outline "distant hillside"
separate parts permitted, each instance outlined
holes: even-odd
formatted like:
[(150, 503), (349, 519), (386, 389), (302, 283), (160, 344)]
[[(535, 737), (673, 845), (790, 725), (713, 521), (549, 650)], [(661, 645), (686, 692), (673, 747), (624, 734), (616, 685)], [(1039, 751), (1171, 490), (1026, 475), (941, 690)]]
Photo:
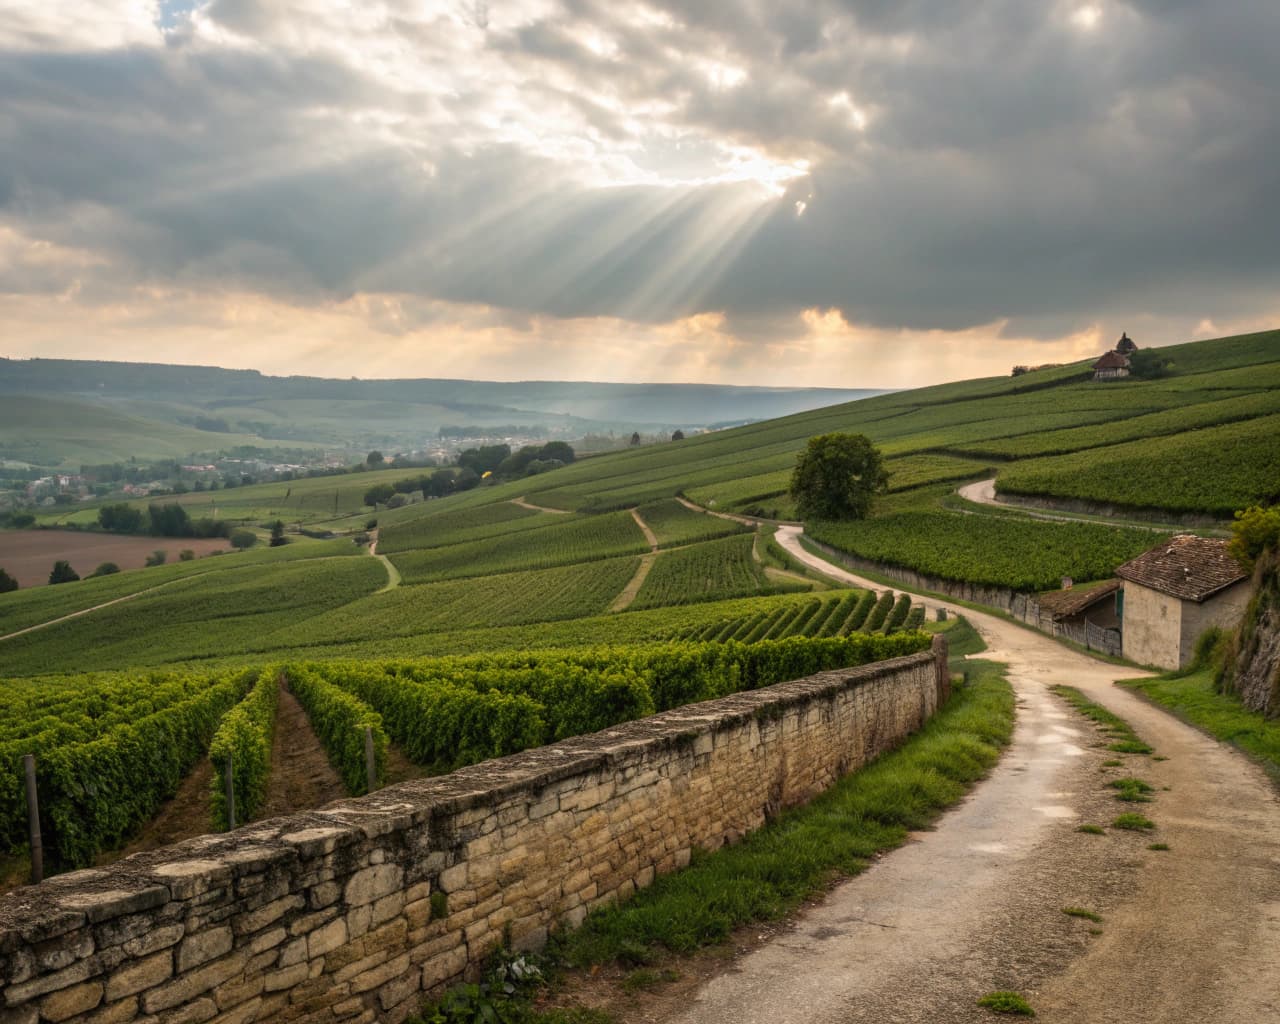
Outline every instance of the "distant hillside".
[(667, 432), (766, 419), (882, 393), (864, 389), (808, 388), (754, 388), (691, 384), (620, 384), (540, 381), (511, 383), (436, 379), (369, 380), (266, 376), (256, 371), (191, 366), (41, 359), (22, 360), (0, 359), (0, 395), (50, 396), (105, 406), (127, 417), (158, 421), (213, 433), (248, 434), (251, 442), (208, 439), (210, 447), (266, 441), (289, 446), (306, 443), (353, 447), (419, 448), (447, 427), (474, 428), (514, 434), (513, 427), (527, 427), (564, 437), (596, 432)]

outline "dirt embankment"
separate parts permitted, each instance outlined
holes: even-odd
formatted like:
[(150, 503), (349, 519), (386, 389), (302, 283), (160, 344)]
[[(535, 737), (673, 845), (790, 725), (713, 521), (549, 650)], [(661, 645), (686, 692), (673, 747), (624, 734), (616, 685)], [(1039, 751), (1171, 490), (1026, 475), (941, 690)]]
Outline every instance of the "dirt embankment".
[(55, 560), (66, 560), (81, 577), (87, 576), (104, 562), (114, 562), (122, 571), (145, 567), (147, 558), (156, 550), (165, 550), (169, 562), (178, 561), (180, 551), (190, 549), (201, 558), (215, 551), (231, 551), (227, 539), (167, 538), (143, 537), (63, 530), (0, 531), (0, 564), (23, 588), (46, 585)]

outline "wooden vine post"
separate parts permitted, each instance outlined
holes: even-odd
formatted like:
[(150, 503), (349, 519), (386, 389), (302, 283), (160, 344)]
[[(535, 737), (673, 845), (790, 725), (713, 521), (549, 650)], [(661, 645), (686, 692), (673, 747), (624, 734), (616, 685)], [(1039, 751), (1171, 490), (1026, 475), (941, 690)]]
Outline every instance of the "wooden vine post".
[(39, 814), (38, 793), (36, 775), (35, 758), (33, 754), (27, 754), (23, 756), (29, 825), (29, 837), (31, 857), (31, 883), (39, 883), (43, 878), (43, 858), (42, 839)]
[(364, 730), (364, 744), (368, 793), (374, 792), (377, 787), (377, 775), (374, 736), (371, 727), (366, 726)]
[(227, 758), (225, 778), (225, 796), (228, 831), (234, 830), (236, 826), (233, 766), (233, 755), (229, 752)]

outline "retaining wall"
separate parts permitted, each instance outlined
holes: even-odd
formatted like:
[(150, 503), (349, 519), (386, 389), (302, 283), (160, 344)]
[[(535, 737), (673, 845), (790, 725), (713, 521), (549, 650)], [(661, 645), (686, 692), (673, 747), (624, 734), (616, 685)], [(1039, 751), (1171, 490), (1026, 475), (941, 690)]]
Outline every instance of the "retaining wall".
[(947, 693), (946, 644), (939, 636), (932, 652), (839, 671), (691, 706), (438, 777), (395, 785), (370, 796), (129, 857), (109, 867), (61, 876), (0, 897), (0, 1024), (50, 1022), (181, 1024), (246, 1024), (253, 1021), (403, 1021), (425, 996), (462, 979), (504, 938), (519, 948), (539, 948), (552, 928), (579, 923), (592, 907), (629, 896), (661, 874), (686, 865), (694, 847), (713, 849), (736, 840), (787, 806), (801, 803), (900, 741), (927, 720)]

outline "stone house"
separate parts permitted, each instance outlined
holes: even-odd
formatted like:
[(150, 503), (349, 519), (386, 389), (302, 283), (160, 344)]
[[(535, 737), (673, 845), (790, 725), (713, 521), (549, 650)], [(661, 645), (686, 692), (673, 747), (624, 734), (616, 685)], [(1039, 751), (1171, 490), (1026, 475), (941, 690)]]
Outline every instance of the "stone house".
[(1197, 638), (1209, 627), (1232, 628), (1238, 624), (1250, 599), (1249, 577), (1227, 551), (1226, 541), (1181, 534), (1119, 567), (1115, 573), (1123, 582), (1120, 607), (1123, 656), (1135, 662), (1171, 669), (1183, 668), (1190, 662)]
[(1093, 364), (1094, 380), (1106, 380), (1126, 378), (1130, 373), (1130, 363), (1128, 358), (1115, 351), (1109, 351)]

